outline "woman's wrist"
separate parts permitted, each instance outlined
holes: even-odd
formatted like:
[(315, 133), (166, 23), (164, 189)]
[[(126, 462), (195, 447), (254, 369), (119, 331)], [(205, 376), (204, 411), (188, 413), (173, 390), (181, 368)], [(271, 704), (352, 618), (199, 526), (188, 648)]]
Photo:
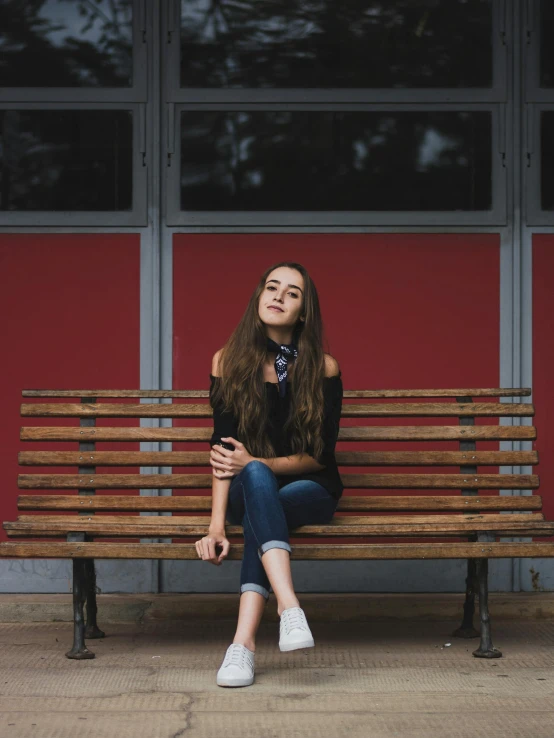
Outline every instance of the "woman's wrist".
[(221, 533), (225, 534), (225, 523), (211, 522), (208, 529), (209, 533), (210, 534)]

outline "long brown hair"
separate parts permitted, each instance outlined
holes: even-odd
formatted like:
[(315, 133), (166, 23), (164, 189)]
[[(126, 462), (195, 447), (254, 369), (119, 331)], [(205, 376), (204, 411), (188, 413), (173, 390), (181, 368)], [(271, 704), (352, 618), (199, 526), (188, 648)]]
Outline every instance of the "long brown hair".
[(323, 423), (323, 382), (325, 375), (325, 362), (323, 344), (324, 333), (317, 290), (306, 269), (297, 262), (282, 261), (270, 267), (263, 273), (240, 321), (221, 350), (218, 366), (221, 379), (216, 380), (211, 399), (212, 408), (221, 399), (226, 411), (232, 412), (238, 421), (238, 435), (251, 455), (264, 458), (273, 458), (276, 454), (265, 431), (268, 415), (268, 406), (263, 369), (267, 354), (267, 335), (258, 311), (259, 300), (269, 274), (275, 269), (282, 266), (297, 270), (304, 277), (303, 322), (299, 320), (293, 330), (293, 342), (298, 346), (298, 357), (294, 360), (293, 381), (287, 383), (287, 392), (291, 392), (291, 410), (283, 428), (293, 454), (311, 453), (317, 459), (323, 451), (322, 427)]

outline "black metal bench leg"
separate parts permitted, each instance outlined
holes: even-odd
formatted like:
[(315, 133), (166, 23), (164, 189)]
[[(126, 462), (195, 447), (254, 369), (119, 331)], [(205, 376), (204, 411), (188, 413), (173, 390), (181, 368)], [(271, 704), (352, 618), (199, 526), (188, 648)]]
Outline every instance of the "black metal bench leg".
[(473, 651), (473, 656), (481, 658), (498, 658), (502, 656), (502, 652), (492, 646), (492, 642), (490, 620), (488, 606), (488, 558), (476, 559), (476, 566), (479, 590), (479, 607), (481, 626), (481, 639), (479, 648)]
[(84, 602), (86, 595), (86, 583), (85, 564), (84, 559), (73, 559), (73, 601), (74, 623), (74, 641), (71, 650), (66, 653), (66, 657), (72, 659), (91, 659), (96, 656), (86, 648), (85, 641), (84, 608)]
[(83, 559), (85, 571), (86, 589), (86, 618), (85, 635), (86, 639), (96, 639), (105, 637), (105, 633), (98, 628), (97, 621), (96, 583), (96, 576), (94, 559)]
[(471, 558), (467, 560), (466, 592), (462, 624), (452, 634), (453, 637), (458, 637), (467, 639), (479, 637), (479, 631), (476, 630), (473, 623), (475, 610), (475, 592), (477, 576), (476, 571), (475, 560)]

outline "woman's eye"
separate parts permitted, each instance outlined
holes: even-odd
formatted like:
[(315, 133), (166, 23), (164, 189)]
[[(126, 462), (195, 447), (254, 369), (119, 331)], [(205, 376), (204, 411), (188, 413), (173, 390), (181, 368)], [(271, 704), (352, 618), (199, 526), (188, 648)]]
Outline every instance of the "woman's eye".
[[(271, 285), (266, 288), (269, 290), (277, 290), (275, 289), (277, 288), (272, 285)], [(295, 293), (291, 292), (287, 293), (291, 295), (296, 298), (299, 296)]]

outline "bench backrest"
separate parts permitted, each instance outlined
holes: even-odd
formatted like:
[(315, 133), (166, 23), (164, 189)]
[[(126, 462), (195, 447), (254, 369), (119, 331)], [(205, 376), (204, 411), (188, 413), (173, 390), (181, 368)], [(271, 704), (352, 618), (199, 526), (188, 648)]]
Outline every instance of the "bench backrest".
[[(345, 390), (336, 456), (345, 488), (337, 510), (356, 512), (428, 512), (522, 511), (541, 510), (541, 496), (519, 493), (539, 488), (539, 480), (536, 474), (497, 472), (496, 466), (526, 467), (538, 464), (537, 451), (491, 448), (477, 450), (477, 442), (510, 442), (533, 441), (537, 430), (519, 420), (535, 415), (532, 403), (498, 402), (499, 398), (529, 397), (531, 389), (474, 388), (468, 389), (374, 390)], [(78, 450), (23, 450), (19, 455), (19, 465), (33, 467), (33, 472), (19, 475), (18, 486), (26, 490), (73, 490), (79, 494), (22, 494), (17, 504), (20, 510), (172, 512), (211, 511), (211, 495), (178, 494), (173, 496), (113, 494), (117, 490), (210, 490), (213, 483), (208, 450), (151, 450), (153, 444), (207, 443), (212, 436), (212, 411), (207, 401), (208, 390), (23, 390), (23, 396), (35, 400), (21, 405), (22, 418), (48, 418), (48, 426), (26, 426), (21, 429), (21, 441), (78, 444)], [(344, 445), (379, 442), (380, 450), (344, 450)], [(117, 450), (120, 442), (139, 442), (151, 449), (137, 451)], [(135, 426), (115, 426), (112, 418), (135, 419)], [(67, 467), (65, 473), (45, 473), (41, 467)], [(394, 490), (394, 494), (378, 495), (363, 493), (372, 490)], [(150, 473), (129, 473), (129, 467), (145, 467)], [(512, 494), (496, 494), (501, 490), (519, 490)], [(403, 473), (391, 472), (392, 467), (404, 467)], [(96, 444), (110, 444), (109, 449), (98, 449)], [(72, 419), (80, 425), (67, 426), (67, 419)], [(395, 450), (400, 442), (411, 448)], [(168, 428), (169, 419), (180, 424)], [(446, 442), (456, 447), (443, 450)], [(390, 441), (393, 448), (380, 448)], [(478, 473), (478, 467), (485, 467), (485, 473)]]

